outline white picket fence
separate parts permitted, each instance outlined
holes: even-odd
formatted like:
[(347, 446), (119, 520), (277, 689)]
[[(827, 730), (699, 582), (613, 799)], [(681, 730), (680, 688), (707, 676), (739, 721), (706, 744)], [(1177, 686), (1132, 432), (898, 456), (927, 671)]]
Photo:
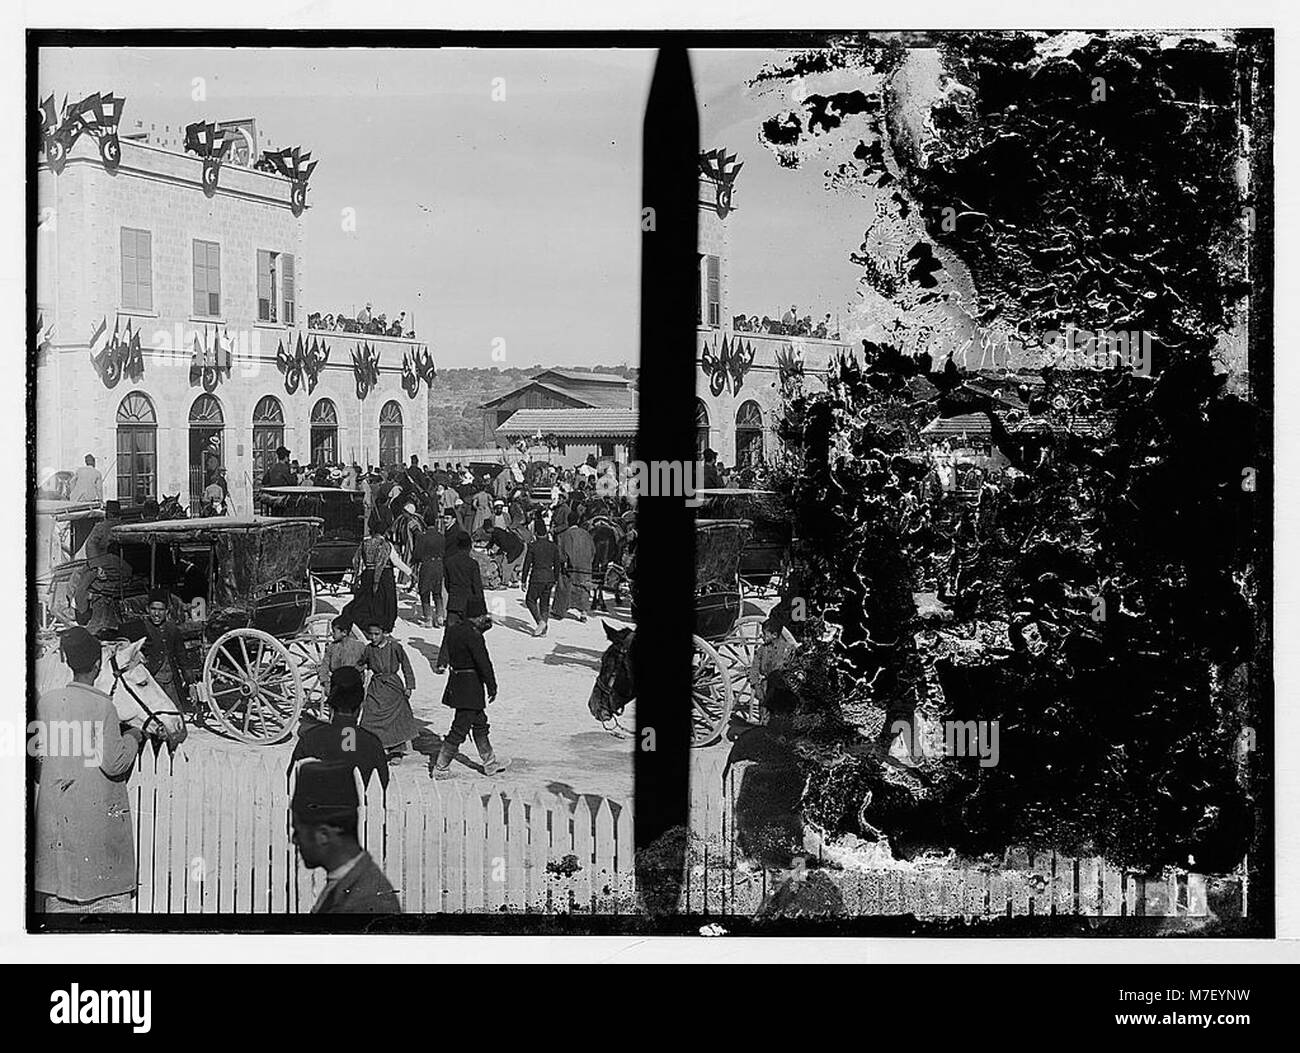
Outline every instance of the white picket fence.
[[(576, 803), (558, 795), (485, 780), (432, 780), (422, 771), (414, 778), (391, 782), (387, 795), (373, 775), (360, 816), (360, 840), (392, 883), (407, 913), (477, 912), (627, 913), (633, 910), (631, 813), (617, 802), (580, 796)], [(174, 755), (145, 749), (129, 782), (138, 871), (137, 913), (308, 913), (324, 884), (324, 872), (303, 867), (292, 844), (285, 756), (236, 754), (183, 747)]]

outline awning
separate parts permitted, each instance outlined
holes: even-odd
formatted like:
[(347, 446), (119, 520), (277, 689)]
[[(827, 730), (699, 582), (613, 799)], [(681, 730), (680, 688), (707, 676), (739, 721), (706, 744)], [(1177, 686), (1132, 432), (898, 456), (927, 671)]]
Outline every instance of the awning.
[(636, 437), (638, 412), (632, 409), (600, 408), (574, 408), (570, 409), (520, 409), (496, 429), (497, 436), (505, 438), (530, 437), (538, 434), (572, 442), (599, 440), (626, 440)]

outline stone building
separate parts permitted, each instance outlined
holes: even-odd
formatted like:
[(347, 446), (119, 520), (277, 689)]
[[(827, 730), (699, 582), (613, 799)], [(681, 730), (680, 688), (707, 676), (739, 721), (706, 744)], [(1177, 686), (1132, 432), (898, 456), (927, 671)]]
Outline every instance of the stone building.
[[(227, 159), (212, 180), (209, 165), (194, 153), (125, 136), (105, 150), (106, 136), (82, 132), (51, 163), (50, 136), (38, 164), (36, 400), (38, 475), (78, 466), (93, 453), (105, 478), (105, 496), (130, 503), (180, 492), (182, 504), (194, 504), (213, 465), (224, 465), (235, 511), (252, 511), (252, 490), (281, 443), (299, 462), (380, 464), (427, 452), (427, 401), (403, 385), (404, 359), (426, 349), (415, 339), (307, 329), (311, 266), (302, 249), (306, 181), (252, 167), (258, 151), (240, 149), (241, 164)], [(377, 375), (353, 364), (362, 358), (377, 365)]]
[(771, 461), (776, 449), (775, 426), (782, 410), (781, 369), (800, 366), (807, 384), (821, 384), (836, 354), (850, 350), (848, 343), (835, 339), (789, 333), (757, 331), (747, 325), (736, 327), (745, 315), (733, 315), (729, 294), (728, 225), (736, 221), (733, 194), (738, 166), (720, 150), (702, 154), (698, 181), (699, 245), (697, 269), (696, 450), (713, 449), (723, 464), (742, 466)]

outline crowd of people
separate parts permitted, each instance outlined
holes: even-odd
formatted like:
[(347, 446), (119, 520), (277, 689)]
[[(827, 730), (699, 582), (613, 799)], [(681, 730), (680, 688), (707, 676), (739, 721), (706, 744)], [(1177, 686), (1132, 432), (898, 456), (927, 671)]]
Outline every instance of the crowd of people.
[(336, 314), (315, 312), (308, 316), (308, 329), (397, 337), (415, 338), (414, 328), (406, 324), (406, 311), (402, 312), (390, 322), (384, 313), (374, 314), (371, 303), (367, 302), (365, 306), (353, 316), (350, 312), (340, 311)]
[(733, 331), (744, 332), (765, 333), (790, 336), (805, 336), (821, 339), (840, 340), (839, 325), (833, 319), (828, 312), (821, 321), (814, 323), (811, 315), (799, 315), (797, 305), (792, 304), (779, 318), (740, 315), (734, 316), (732, 325)]

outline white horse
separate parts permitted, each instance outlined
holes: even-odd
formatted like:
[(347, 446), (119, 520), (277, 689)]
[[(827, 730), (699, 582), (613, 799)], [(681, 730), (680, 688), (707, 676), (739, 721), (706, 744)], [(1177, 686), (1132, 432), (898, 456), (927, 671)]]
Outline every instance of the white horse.
[[(110, 696), (122, 722), (139, 728), (146, 734), (177, 744), (187, 738), (188, 730), (183, 717), (172, 700), (150, 674), (140, 655), (145, 639), (133, 643), (117, 640), (102, 642), (101, 670), (94, 686)], [(66, 686), (73, 680), (72, 670), (64, 661), (60, 650), (56, 646), (35, 662), (34, 682), (38, 696)]]

